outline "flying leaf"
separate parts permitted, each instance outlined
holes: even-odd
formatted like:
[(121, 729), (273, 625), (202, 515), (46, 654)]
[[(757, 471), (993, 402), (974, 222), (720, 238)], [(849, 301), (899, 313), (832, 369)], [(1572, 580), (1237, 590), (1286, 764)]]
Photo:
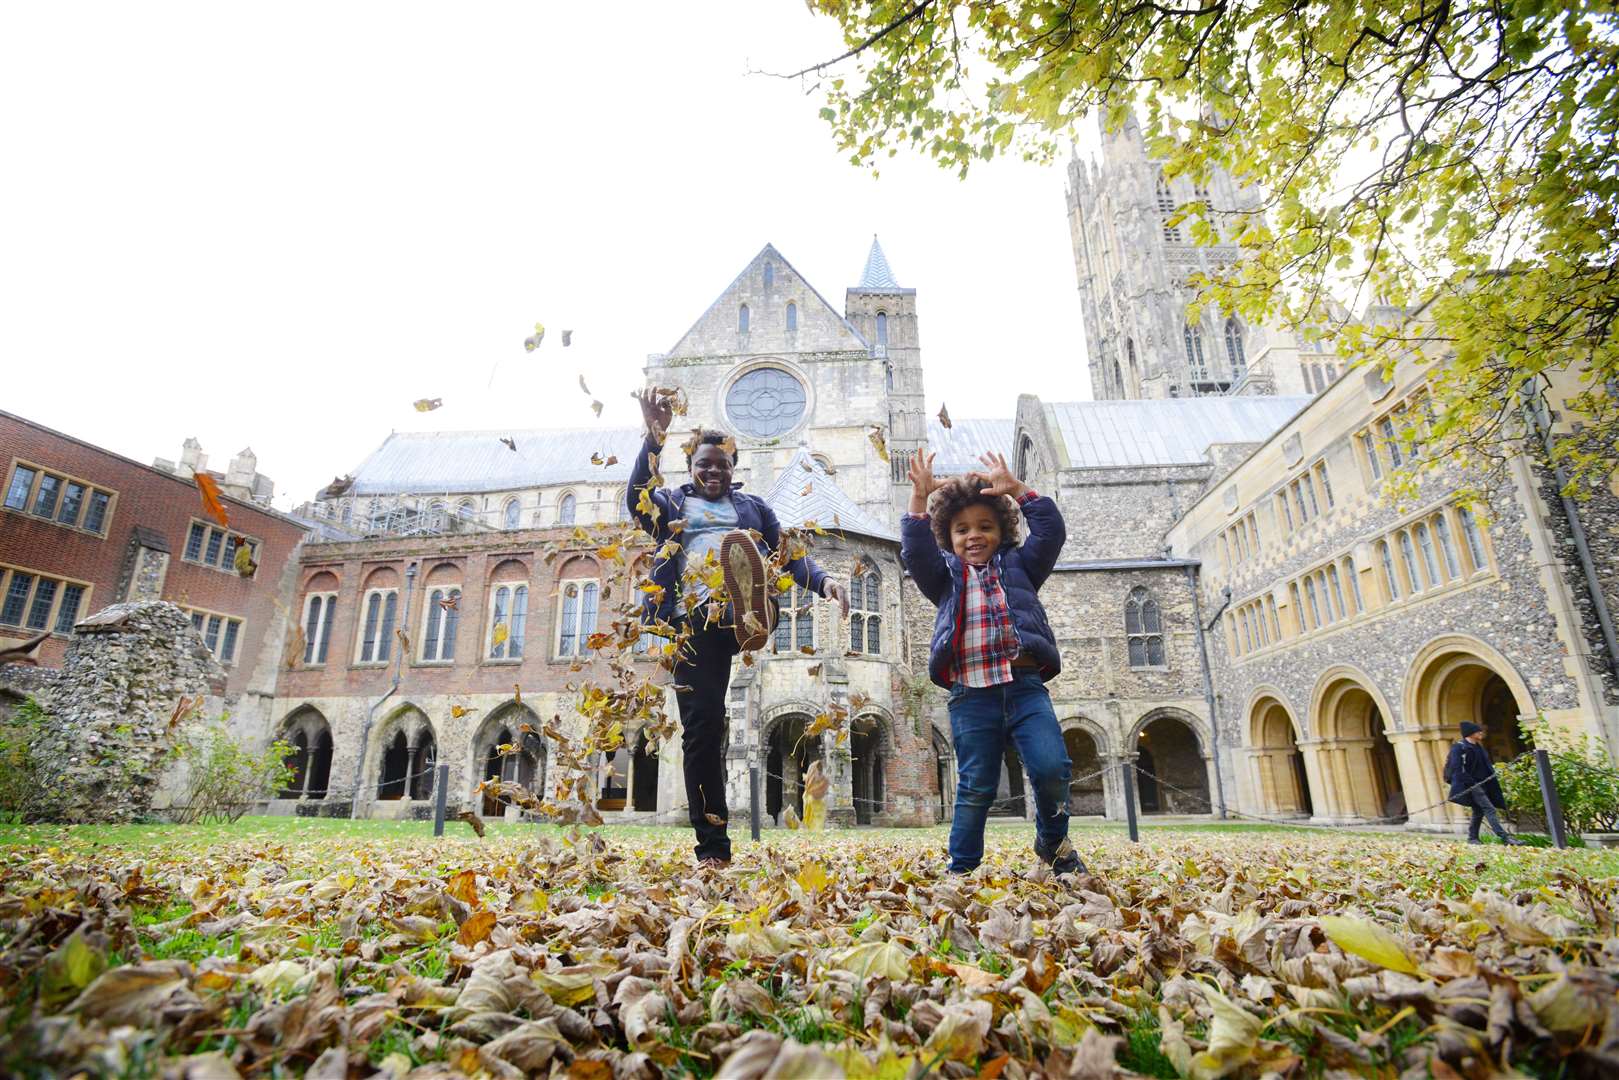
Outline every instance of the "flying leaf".
[(809, 496), (813, 491), (813, 483), (806, 484), (800, 492), (800, 496)]
[(492, 645), (497, 647), (504, 643), (509, 637), (509, 630), (507, 625), (503, 622), (496, 625), (493, 630), (492, 635)]
[(737, 444), (735, 438), (731, 436), (726, 436), (719, 445), (722, 450), (729, 456), (735, 456), (737, 452)]
[(803, 798), (803, 827), (809, 831), (821, 831), (826, 826), (826, 810), (825, 800), (830, 788), (830, 781), (824, 774), (821, 761), (817, 760), (811, 764), (804, 777)]
[(585, 378), (582, 373), (578, 377), (579, 385), (586, 396), (593, 396), (586, 383)]
[(421, 398), (412, 403), (416, 411), (425, 413), (441, 408), (443, 403), (441, 398)]
[(783, 810), (783, 819), (785, 826), (791, 830), (797, 830), (801, 828), (802, 822), (794, 807), (788, 806)]
[(459, 705), (451, 705), (451, 711), (452, 717), (458, 719), (476, 712), (480, 710), (474, 708), (470, 708)]
[(396, 636), (400, 644), (402, 650), (408, 655), (410, 646), (410, 641), (408, 637), (402, 629), (396, 629)]
[(522, 704), (522, 692), (519, 684), (514, 684), (514, 704), (520, 708)]
[(817, 677), (821, 674), (824, 664), (818, 663), (808, 667), (806, 670), (808, 676), (813, 677)]
[(571, 346), (572, 330), (562, 330), (562, 344), (565, 348)]
[(502, 437), (498, 440), (512, 452), (517, 452), (517, 448), (515, 443), (515, 439), (511, 437)]
[(886, 444), (883, 425), (871, 425), (871, 429), (868, 433), (868, 438), (880, 459), (886, 463), (891, 459)]
[(485, 836), (485, 827), (482, 817), (471, 809), (463, 809), (456, 815), (457, 819), (468, 824), (480, 839)]
[(717, 826), (724, 826), (728, 823), (725, 818), (711, 812), (705, 812), (704, 816), (708, 823)]
[(592, 411), (598, 418), (600, 417), (604, 406), (602, 402), (598, 400), (593, 400), (591, 404)]
[(205, 511), (210, 518), (228, 527), (229, 521), (221, 496), (220, 488), (212, 476), (204, 472), (196, 472), (193, 477), (200, 494)]
[(1324, 915), (1318, 918), (1322, 928), (1329, 938), (1342, 949), (1385, 968), (1414, 976), (1418, 971), (1398, 941), (1387, 931), (1375, 923), (1356, 917)]
[(540, 323), (535, 323), (535, 333), (525, 339), (524, 344), (527, 351), (531, 352), (540, 347), (543, 342), (546, 331), (544, 325)]
[(239, 576), (243, 578), (253, 578), (259, 565), (253, 558), (254, 551), (251, 545), (245, 542), (239, 544), (233, 559), (234, 567)]
[(941, 402), (941, 407), (938, 414), (938, 419), (942, 427), (946, 429), (952, 428), (952, 423), (945, 405)]
[(439, 606), (445, 610), (454, 610), (458, 607), (462, 594), (458, 591), (438, 600)]

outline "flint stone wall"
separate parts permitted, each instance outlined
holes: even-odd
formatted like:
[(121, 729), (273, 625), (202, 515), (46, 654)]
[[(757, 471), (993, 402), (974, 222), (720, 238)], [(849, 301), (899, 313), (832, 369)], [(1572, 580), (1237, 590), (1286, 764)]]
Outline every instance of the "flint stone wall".
[(129, 822), (149, 813), (173, 744), (171, 721), (180, 696), (201, 697), (223, 682), (225, 673), (207, 652), (181, 608), (166, 601), (141, 601), (112, 605), (78, 625), (60, 670), (46, 673), (28, 669), (7, 669), (0, 677), (7, 685), (23, 680), (8, 674), (12, 670), (28, 671), (29, 691), (52, 718), (33, 750), (40, 776), (40, 796), (29, 816), (34, 819), (80, 823)]

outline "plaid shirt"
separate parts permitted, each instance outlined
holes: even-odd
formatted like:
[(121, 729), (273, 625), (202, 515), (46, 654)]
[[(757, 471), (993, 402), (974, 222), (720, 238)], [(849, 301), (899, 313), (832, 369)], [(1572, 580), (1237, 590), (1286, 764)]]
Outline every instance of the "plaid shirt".
[(977, 568), (963, 562), (964, 587), (962, 616), (958, 625), (956, 654), (949, 670), (949, 682), (979, 688), (1003, 684), (1013, 680), (1011, 660), (1018, 654), (1019, 644), (1000, 579), (993, 563)]

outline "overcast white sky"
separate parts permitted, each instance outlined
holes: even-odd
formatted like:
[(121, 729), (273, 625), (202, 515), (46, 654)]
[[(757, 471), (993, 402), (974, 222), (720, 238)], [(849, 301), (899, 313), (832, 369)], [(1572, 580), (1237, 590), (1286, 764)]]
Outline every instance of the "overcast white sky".
[[(749, 69), (793, 70), (842, 51), (837, 27), (793, 0), (704, 3), (546, 4), (293, 3), (9, 4), (0, 14), (0, 141), (8, 161), (0, 210), (0, 407), (143, 461), (177, 456), (182, 439), (197, 435), (216, 469), (251, 444), (284, 509), (355, 466), (392, 431), (595, 425), (576, 379), (582, 371), (607, 407), (599, 424), (632, 426), (645, 354), (667, 350), (764, 243), (771, 242), (837, 307), (877, 232), (901, 285), (916, 287), (930, 409), (945, 401), (955, 417), (1011, 416), (1019, 391), (1061, 401), (1089, 398), (1061, 169), (1006, 162), (983, 168), (967, 182), (903, 151), (876, 179), (847, 163), (799, 84), (748, 74)], [(538, 319), (550, 330), (544, 349), (528, 355), (520, 344)], [(444, 408), (424, 416), (410, 407), (417, 397), (442, 397)], [(560, 349), (561, 329), (574, 329), (574, 347)]]

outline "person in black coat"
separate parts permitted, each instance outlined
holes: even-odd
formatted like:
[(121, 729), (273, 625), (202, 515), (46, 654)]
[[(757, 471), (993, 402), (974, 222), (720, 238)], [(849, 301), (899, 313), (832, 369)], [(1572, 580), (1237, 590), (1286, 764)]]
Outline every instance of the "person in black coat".
[(1479, 724), (1464, 721), (1460, 726), (1461, 738), (1451, 747), (1443, 776), (1450, 786), (1449, 800), (1472, 810), (1467, 843), (1480, 844), (1480, 823), (1487, 819), (1492, 830), (1506, 846), (1520, 843), (1504, 831), (1496, 809), (1506, 809), (1506, 802), (1490, 756), (1483, 744), (1485, 732)]

